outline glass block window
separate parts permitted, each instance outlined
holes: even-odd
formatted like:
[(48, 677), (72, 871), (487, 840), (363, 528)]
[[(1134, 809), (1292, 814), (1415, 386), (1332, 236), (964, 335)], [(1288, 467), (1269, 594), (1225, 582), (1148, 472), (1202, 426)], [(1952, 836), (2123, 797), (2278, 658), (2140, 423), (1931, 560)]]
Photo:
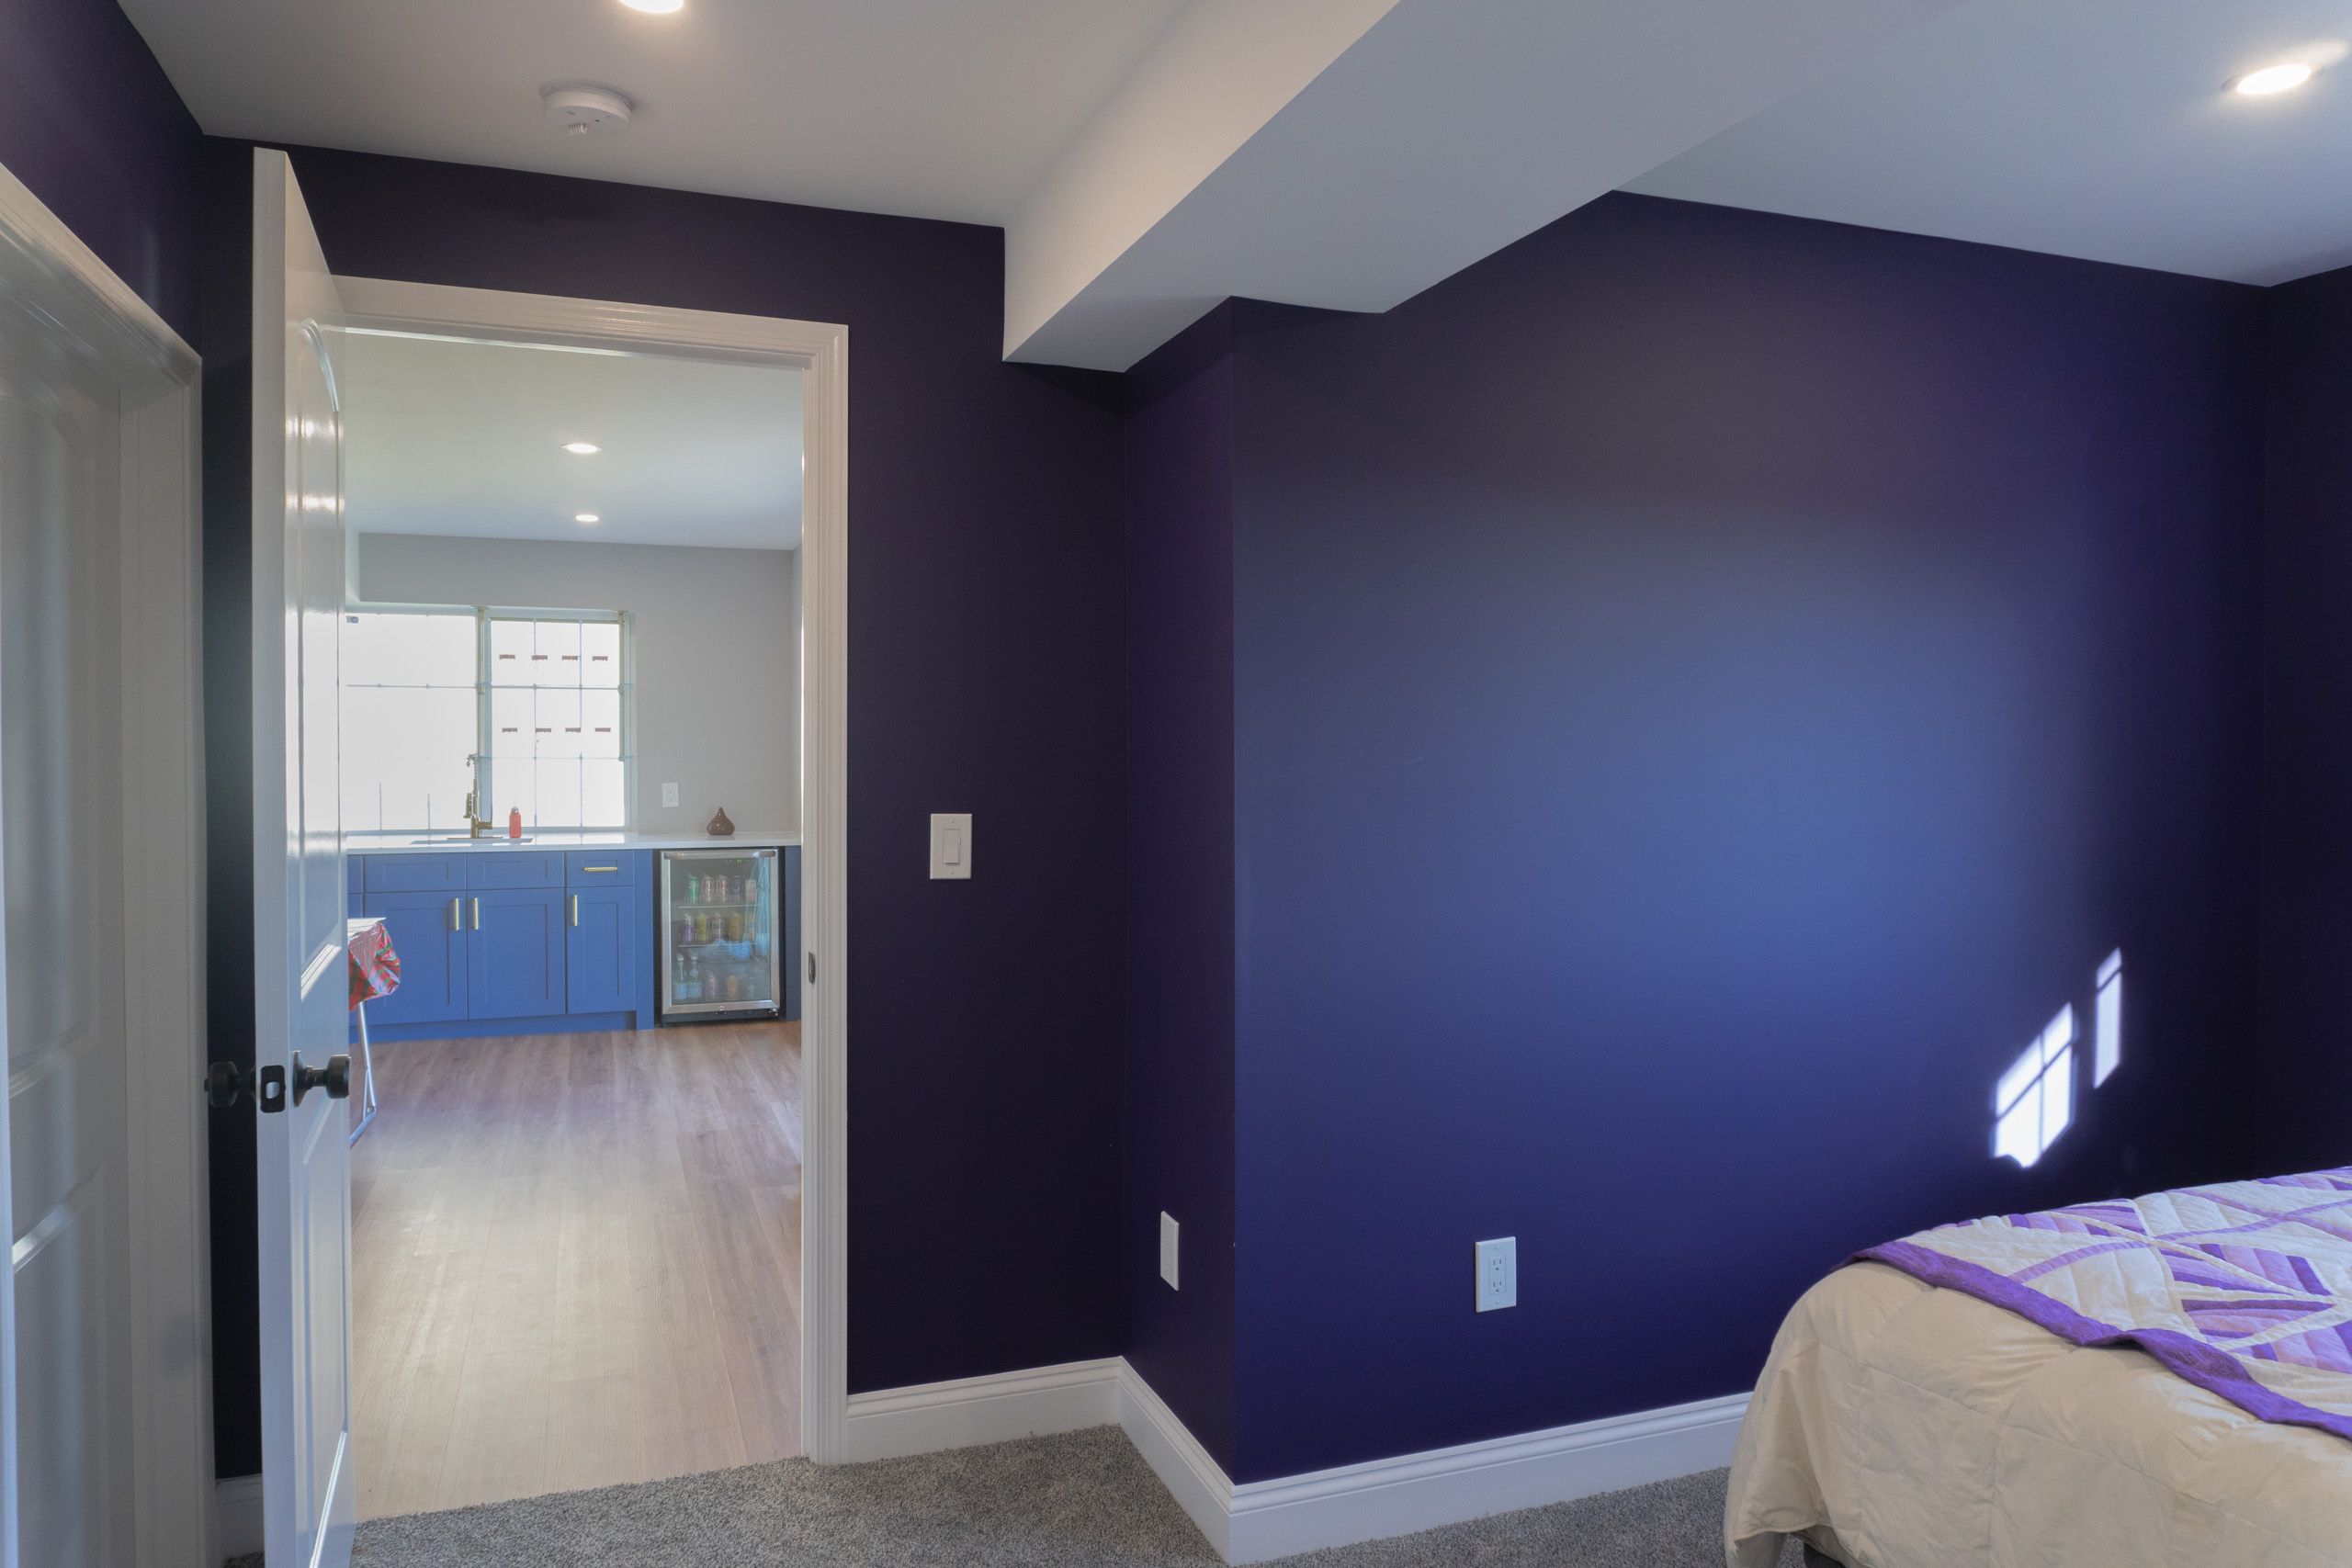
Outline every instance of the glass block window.
[(496, 820), (518, 806), (527, 824), (551, 829), (622, 829), (628, 827), (625, 619), (544, 612), (486, 612), (486, 669), (482, 691), (488, 719), (486, 787)]
[(463, 799), (474, 787), (473, 759), (478, 748), (478, 617), (470, 609), (411, 613), (346, 613), (341, 649), (341, 767), (344, 825), (346, 832), (463, 829)]

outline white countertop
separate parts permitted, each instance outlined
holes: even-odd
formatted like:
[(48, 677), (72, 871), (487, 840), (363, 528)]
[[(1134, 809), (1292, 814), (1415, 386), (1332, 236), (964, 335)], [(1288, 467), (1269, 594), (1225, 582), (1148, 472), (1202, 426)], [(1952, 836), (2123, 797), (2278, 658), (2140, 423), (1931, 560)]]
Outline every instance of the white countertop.
[(510, 852), (520, 851), (560, 852), (581, 850), (718, 850), (797, 846), (801, 842), (797, 832), (761, 832), (739, 829), (731, 837), (717, 838), (703, 833), (673, 834), (622, 832), (549, 832), (532, 835), (519, 841), (509, 840), (501, 833), (469, 840), (420, 833), (354, 834), (344, 837), (344, 852), (347, 854), (368, 854)]

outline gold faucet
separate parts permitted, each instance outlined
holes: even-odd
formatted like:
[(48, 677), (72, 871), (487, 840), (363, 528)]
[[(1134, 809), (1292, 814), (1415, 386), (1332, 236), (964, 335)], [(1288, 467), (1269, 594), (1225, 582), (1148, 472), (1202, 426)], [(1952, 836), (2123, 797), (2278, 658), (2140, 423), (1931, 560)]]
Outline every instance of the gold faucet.
[(478, 791), (469, 791), (464, 800), (464, 811), (469, 826), (469, 839), (478, 839), (487, 835), (495, 825), (489, 820), (479, 818), (476, 814)]

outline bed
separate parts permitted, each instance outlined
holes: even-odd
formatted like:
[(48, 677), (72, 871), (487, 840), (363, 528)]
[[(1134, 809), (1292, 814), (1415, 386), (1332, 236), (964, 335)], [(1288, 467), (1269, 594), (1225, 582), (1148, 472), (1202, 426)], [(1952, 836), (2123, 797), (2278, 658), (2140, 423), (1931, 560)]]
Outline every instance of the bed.
[(1804, 1541), (1808, 1558), (1867, 1568), (2352, 1568), (2352, 1168), (1968, 1223), (1873, 1248), (1805, 1293), (1779, 1333), (1738, 1439), (1727, 1498), (1726, 1552), (1731, 1568), (1767, 1568), (1789, 1537)]

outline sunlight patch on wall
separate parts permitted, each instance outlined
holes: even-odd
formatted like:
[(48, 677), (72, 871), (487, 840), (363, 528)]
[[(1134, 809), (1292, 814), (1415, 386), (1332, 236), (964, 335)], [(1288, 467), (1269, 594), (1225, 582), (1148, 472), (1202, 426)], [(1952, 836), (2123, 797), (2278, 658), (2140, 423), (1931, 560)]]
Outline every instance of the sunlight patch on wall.
[(2120, 1065), (2122, 1051), (2122, 954), (2119, 949), (2106, 959), (2098, 969), (2095, 1020), (2094, 1088), (2104, 1083)]
[(2073, 1112), (2073, 1045), (2075, 1036), (2075, 1011), (2069, 1003), (2001, 1077), (1995, 1094), (1994, 1155), (2014, 1158), (2020, 1167), (2032, 1167), (2071, 1123)]

